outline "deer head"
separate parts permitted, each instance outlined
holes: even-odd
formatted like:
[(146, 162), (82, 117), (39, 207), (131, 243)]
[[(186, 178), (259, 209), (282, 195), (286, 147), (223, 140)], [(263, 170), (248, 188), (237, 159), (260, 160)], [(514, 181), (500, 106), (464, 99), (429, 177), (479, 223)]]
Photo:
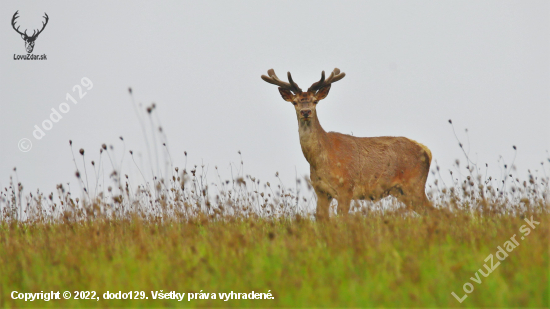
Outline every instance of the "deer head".
[(23, 33), (19, 31), (19, 25), (16, 29), (16, 19), (19, 18), (18, 14), (17, 10), (13, 16), (12, 21), (11, 23), (14, 30), (21, 35), (22, 38), (25, 42), (25, 47), (27, 51), (27, 53), (32, 53), (34, 47), (35, 41), (38, 36), (44, 29), (47, 24), (49, 19), (48, 14), (44, 13), (45, 22), (42, 23), (43, 25), (41, 30), (33, 30), (33, 34), (31, 36), (27, 35), (27, 31), (26, 29)]
[(301, 88), (292, 80), (291, 73), (288, 71), (288, 83), (280, 80), (276, 75), (273, 69), (268, 70), (268, 76), (262, 75), (261, 78), (267, 82), (279, 86), (278, 90), (284, 100), (290, 102), (294, 105), (298, 119), (302, 122), (309, 122), (313, 119), (316, 119), (316, 106), (320, 100), (324, 99), (328, 94), (332, 83), (342, 79), (345, 75), (345, 73), (340, 73), (339, 69), (335, 68), (329, 77), (325, 80), (325, 73), (323, 70), (320, 81), (314, 83), (308, 88), (307, 92), (303, 92)]

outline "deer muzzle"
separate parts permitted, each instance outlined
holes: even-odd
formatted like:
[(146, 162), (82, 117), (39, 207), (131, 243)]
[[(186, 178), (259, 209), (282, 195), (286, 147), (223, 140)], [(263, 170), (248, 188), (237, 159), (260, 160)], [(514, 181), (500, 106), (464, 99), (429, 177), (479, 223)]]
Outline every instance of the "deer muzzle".
[(303, 109), (301, 110), (300, 111), (300, 115), (301, 113), (302, 117), (307, 118), (311, 116), (312, 110), (310, 109)]

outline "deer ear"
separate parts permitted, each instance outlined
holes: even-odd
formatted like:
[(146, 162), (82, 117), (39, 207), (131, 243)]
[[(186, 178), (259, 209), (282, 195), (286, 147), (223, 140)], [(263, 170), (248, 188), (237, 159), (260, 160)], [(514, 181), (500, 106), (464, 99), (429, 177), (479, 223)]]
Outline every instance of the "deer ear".
[(290, 90), (285, 89), (281, 87), (278, 88), (278, 89), (282, 97), (285, 101), (292, 102), (293, 100), (293, 96), (294, 96)]
[(330, 84), (324, 87), (323, 87), (317, 92), (316, 97), (317, 100), (321, 100), (325, 98), (328, 94), (331, 87), (331, 85)]

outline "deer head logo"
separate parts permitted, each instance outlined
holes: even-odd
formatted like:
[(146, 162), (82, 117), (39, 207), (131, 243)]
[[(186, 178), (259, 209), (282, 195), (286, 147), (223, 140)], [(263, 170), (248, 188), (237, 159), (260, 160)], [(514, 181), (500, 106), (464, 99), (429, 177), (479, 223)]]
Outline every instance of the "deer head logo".
[(32, 52), (34, 48), (35, 41), (40, 33), (43, 31), (47, 24), (49, 19), (48, 14), (44, 13), (45, 22), (42, 23), (43, 25), (41, 30), (33, 30), (33, 34), (31, 36), (27, 35), (27, 29), (23, 32), (19, 31), (19, 27), (18, 25), (16, 29), (16, 19), (20, 17), (19, 15), (18, 17), (18, 12), (17, 10), (13, 16), (12, 21), (11, 23), (14, 30), (21, 35), (22, 38), (25, 42), (25, 47), (27, 51), (27, 53), (32, 53)]

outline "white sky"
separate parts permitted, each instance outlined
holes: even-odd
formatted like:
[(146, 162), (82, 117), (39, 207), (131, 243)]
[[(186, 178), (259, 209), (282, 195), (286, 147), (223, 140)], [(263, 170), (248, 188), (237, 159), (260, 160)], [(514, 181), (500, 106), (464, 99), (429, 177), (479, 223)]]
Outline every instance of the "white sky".
[[(494, 176), (499, 177), (498, 160), (501, 154), (509, 164), (513, 157), (512, 144), (518, 147), (516, 162), (520, 176), (525, 177), (528, 169), (540, 169), (540, 162), (548, 157), (550, 134), (550, 1), (467, 1), (96, 1), (92, 2), (76, 1), (1, 1), (0, 10), (0, 186), (6, 187), (14, 165), (26, 190), (52, 191), (57, 183), (71, 182), (73, 190), (77, 188), (68, 140), (73, 139), (75, 149), (85, 148), (87, 161), (97, 160), (101, 143), (113, 144), (119, 161), (123, 147), (117, 137), (124, 136), (127, 151), (141, 152), (146, 162), (147, 154), (142, 132), (126, 88), (132, 86), (137, 101), (147, 105), (156, 101), (160, 120), (167, 135), (174, 166), (184, 166), (184, 151), (188, 152), (188, 165), (205, 163), (212, 170), (217, 164), (223, 179), (230, 179), (229, 163), (240, 163), (238, 149), (243, 153), (245, 173), (273, 183), (276, 170), (287, 186), (293, 186), (295, 174), (309, 174), (309, 165), (301, 153), (294, 108), (280, 98), (276, 87), (261, 80), (260, 76), (273, 67), (281, 79), (289, 70), (303, 89), (318, 80), (323, 69), (328, 72), (337, 67), (348, 75), (334, 85), (328, 97), (318, 105), (319, 118), (325, 130), (364, 136), (406, 136), (427, 145), (443, 170), (448, 170), (456, 157), (464, 160), (447, 120), (451, 118), (460, 137), (467, 144), (463, 130), (468, 127), (472, 158), (480, 164), (488, 163)], [(66, 97), (84, 76), (93, 81), (94, 87), (57, 123), (40, 141), (31, 136), (35, 125), (40, 125)], [(44, 11), (51, 17), (48, 24), (36, 41), (34, 55), (47, 54), (48, 61), (14, 61), (13, 54), (25, 54), (24, 42), (9, 23), (18, 9), (20, 29), (40, 27)], [(28, 153), (19, 152), (17, 145), (22, 138), (29, 138), (34, 145)], [(126, 152), (124, 173), (137, 174)], [(95, 177), (88, 164), (90, 182)]]

